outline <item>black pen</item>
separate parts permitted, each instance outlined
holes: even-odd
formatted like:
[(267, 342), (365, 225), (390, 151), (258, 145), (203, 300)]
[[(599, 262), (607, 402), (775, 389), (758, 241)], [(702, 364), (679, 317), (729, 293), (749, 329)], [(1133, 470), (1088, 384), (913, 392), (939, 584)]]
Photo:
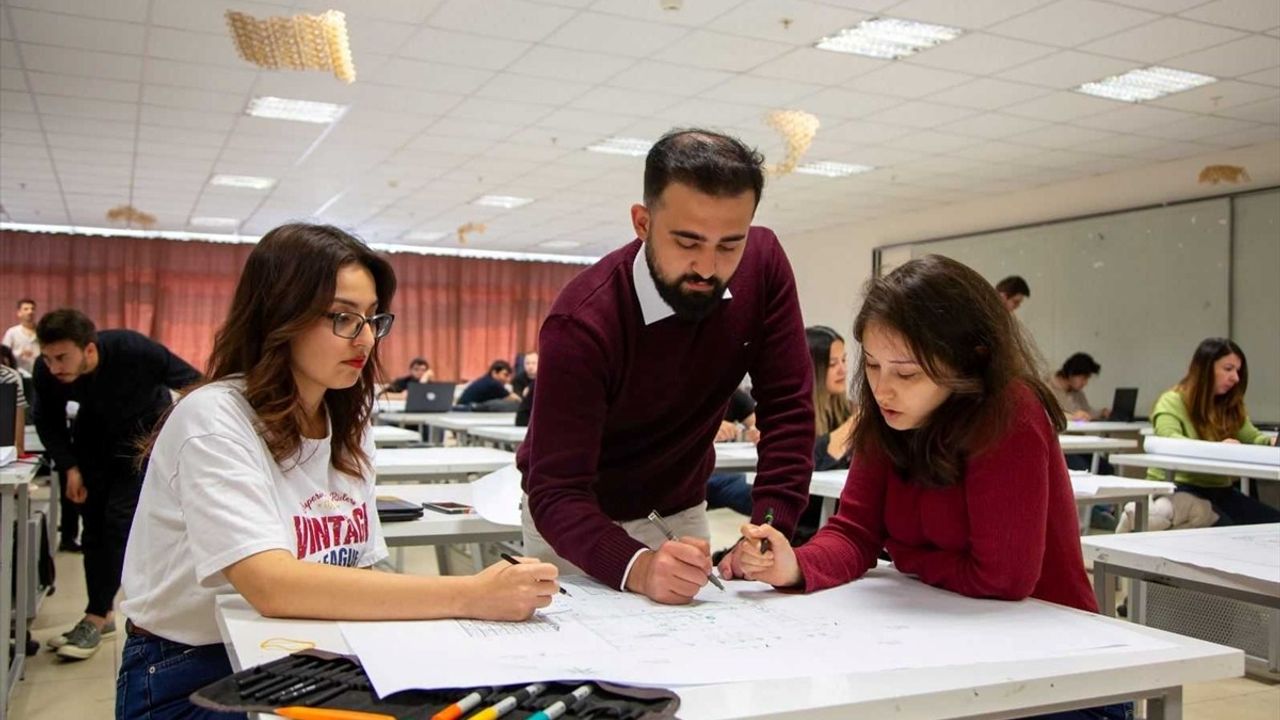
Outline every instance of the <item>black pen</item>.
[[(763, 538), (760, 543), (760, 552), (762, 555), (770, 551), (771, 547), (771, 543), (767, 538)], [(771, 525), (774, 519), (774, 509), (771, 507), (767, 509), (763, 524)]]
[[(504, 552), (499, 555), (504, 560), (513, 565), (518, 565), (522, 563), (509, 554)], [(558, 592), (570, 598), (571, 596), (564, 587), (560, 587)]]
[[(679, 540), (660, 514), (655, 510), (648, 515), (648, 520), (661, 530), (668, 540), (675, 542), (679, 542)], [(725, 587), (717, 577), (713, 574), (708, 574), (708, 580), (720, 590), (724, 591)]]

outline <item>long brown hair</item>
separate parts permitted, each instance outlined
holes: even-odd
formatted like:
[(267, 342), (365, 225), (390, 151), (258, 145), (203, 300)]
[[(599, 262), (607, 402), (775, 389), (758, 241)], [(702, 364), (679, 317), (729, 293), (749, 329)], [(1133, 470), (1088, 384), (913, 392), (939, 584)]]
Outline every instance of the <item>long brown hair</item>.
[[(237, 375), (243, 376), (245, 398), (258, 416), (257, 429), (277, 463), (297, 455), (301, 446), (305, 419), (291, 365), (290, 341), (307, 330), (327, 312), (334, 296), (339, 269), (355, 263), (367, 269), (374, 277), (379, 313), (389, 313), (397, 282), (391, 265), (358, 239), (336, 227), (301, 223), (281, 225), (265, 234), (246, 260), (224, 325), (218, 330), (209, 362), (206, 384)], [(381, 376), (377, 341), (357, 381), (351, 388), (326, 390), (323, 401), (331, 427), (331, 463), (334, 468), (349, 475), (362, 476), (362, 469), (372, 470), (372, 459), (363, 451), (363, 435), (372, 412), (375, 379)], [(164, 421), (160, 422), (147, 446), (148, 453)]]
[[(1194, 353), (1187, 373), (1174, 389), (1180, 394), (1197, 433), (1201, 439), (1217, 441), (1235, 436), (1248, 418), (1244, 398), (1248, 382), (1247, 360), (1244, 353), (1236, 343), (1226, 338), (1207, 338), (1200, 343)], [(1239, 381), (1231, 390), (1220, 396), (1215, 396), (1215, 375), (1214, 368), (1216, 361), (1233, 353), (1240, 358)]]
[(1043, 383), (1033, 346), (989, 282), (971, 268), (944, 256), (928, 255), (901, 265), (887, 276), (868, 282), (864, 303), (854, 323), (853, 336), (860, 344), (868, 326), (874, 323), (899, 334), (932, 382), (948, 387), (952, 393), (931, 415), (921, 428), (897, 432), (886, 424), (866, 378), (865, 355), (859, 357), (855, 379), (860, 416), (850, 442), (854, 452), (884, 452), (906, 481), (930, 487), (949, 487), (962, 481), (966, 459), (988, 447), (1004, 433), (1011, 421), (1013, 404), (1007, 395), (1018, 381), (1034, 390), (1056, 431), (1065, 430), (1065, 416), (1049, 388)]
[(832, 345), (838, 341), (844, 344), (844, 339), (832, 328), (825, 326), (812, 326), (805, 329), (806, 338), (814, 372), (813, 401), (815, 412), (815, 431), (817, 436), (828, 434), (844, 423), (853, 413), (852, 405), (847, 395), (830, 393), (825, 386), (830, 367), (830, 354)]

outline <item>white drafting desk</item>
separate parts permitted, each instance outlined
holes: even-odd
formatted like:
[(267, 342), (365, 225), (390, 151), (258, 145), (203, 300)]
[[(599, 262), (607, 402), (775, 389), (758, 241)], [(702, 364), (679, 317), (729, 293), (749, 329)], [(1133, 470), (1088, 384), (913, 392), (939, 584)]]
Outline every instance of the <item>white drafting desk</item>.
[[(38, 462), (18, 461), (0, 468), (0, 558), (4, 567), (0, 574), (0, 618), (3, 622), (4, 638), (0, 640), (0, 720), (8, 717), (8, 702), (14, 685), (22, 678), (26, 659), (27, 619), (30, 613), (29, 601), (30, 595), (31, 559), (30, 537), (26, 525), (30, 512), (29, 486), (38, 468)], [(17, 562), (11, 574), (9, 565), (15, 551), (14, 538), (16, 533)], [(8, 638), (11, 627), (14, 641), (11, 660)], [(19, 532), (14, 532), (15, 525), (19, 528)]]
[(1140, 433), (1143, 429), (1152, 427), (1150, 423), (1145, 421), (1126, 422), (1110, 421), (1068, 421), (1067, 426), (1064, 432), (1106, 436), (1111, 434)]
[(462, 478), (472, 474), (490, 473), (515, 462), (515, 453), (490, 448), (478, 447), (422, 447), (418, 448), (386, 448), (377, 450), (374, 458), (376, 476), (378, 484), (430, 482)]
[(528, 431), (527, 427), (511, 425), (500, 425), (495, 424), (468, 428), (467, 437), (472, 444), (489, 445), (502, 449), (514, 450), (518, 445), (524, 441)]
[[(1157, 650), (1102, 653), (1041, 660), (899, 670), (838, 676), (786, 679), (768, 683), (737, 683), (678, 688), (682, 703), (678, 716), (687, 720), (725, 720), (762, 717), (777, 718), (842, 719), (851, 717), (943, 720), (947, 718), (1013, 718), (1071, 708), (1087, 707), (1142, 697), (1148, 698), (1148, 717), (1175, 720), (1182, 715), (1182, 685), (1238, 676), (1243, 672), (1243, 654), (1239, 650), (1124, 623), (1130, 630), (1153, 634), (1171, 645)], [(237, 595), (219, 597), (216, 617), (234, 669), (254, 666), (280, 657), (282, 652), (270, 650), (270, 639), (283, 637), (314, 642), (318, 648), (340, 653), (350, 652), (335, 622), (264, 619)], [(1047, 623), (1076, 610), (1031, 600)], [(1119, 624), (1123, 621), (1098, 615), (1085, 614), (1099, 624)], [(910, 580), (914, 588), (907, 593), (941, 592)], [(993, 628), (973, 640), (981, 643), (999, 629)], [(896, 572), (886, 567), (872, 572)]]
[(1280, 481), (1280, 466), (1162, 454), (1139, 453), (1115, 455), (1111, 457), (1112, 464), (1124, 467), (1138, 467), (1160, 469), (1167, 471), (1201, 473), (1259, 480)]
[[(442, 574), (448, 565), (446, 545), (454, 544), (475, 544), (487, 542), (518, 542), (523, 538), (520, 526), (501, 525), (488, 521), (476, 513), (464, 514), (446, 514), (427, 509), (421, 519), (409, 521), (379, 523), (388, 546), (393, 549), (431, 545), (435, 547), (438, 565)], [(377, 491), (379, 496), (393, 496), (413, 503), (438, 502), (452, 502), (473, 505), (473, 487), (466, 483), (446, 483), (447, 484), (378, 486)], [(477, 546), (471, 550), (473, 562), (472, 571), (477, 572), (484, 567)]]
[(376, 447), (402, 447), (423, 442), (421, 436), (418, 432), (405, 428), (389, 425), (373, 425), (370, 430)]
[(1258, 563), (1280, 562), (1273, 547), (1280, 538), (1280, 524), (1185, 529), (1146, 534), (1138, 538), (1123, 534), (1082, 537), (1082, 548), (1085, 558), (1093, 562), (1094, 584), (1101, 612), (1108, 615), (1115, 615), (1115, 584), (1110, 577), (1123, 577), (1135, 580), (1128, 605), (1130, 617), (1141, 624), (1146, 621), (1142, 589), (1143, 582), (1151, 581), (1269, 608), (1270, 619), (1266, 657), (1250, 655), (1245, 659), (1249, 671), (1273, 680), (1280, 679), (1280, 583), (1270, 579), (1243, 576), (1170, 558), (1169, 551), (1160, 549), (1184, 542), (1186, 538), (1208, 539), (1223, 535), (1256, 537), (1260, 544), (1250, 550)]

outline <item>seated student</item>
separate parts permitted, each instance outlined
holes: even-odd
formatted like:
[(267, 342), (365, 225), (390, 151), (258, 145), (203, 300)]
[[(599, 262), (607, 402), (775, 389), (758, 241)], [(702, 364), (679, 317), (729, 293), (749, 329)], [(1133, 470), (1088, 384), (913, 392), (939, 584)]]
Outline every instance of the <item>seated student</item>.
[[(752, 509), (751, 488), (744, 473), (738, 472), (714, 472), (708, 477), (706, 498), (708, 510), (727, 508), (750, 517)], [(734, 391), (727, 406), (725, 416), (715, 438), (715, 442), (734, 442), (743, 434), (750, 442), (758, 443), (760, 433), (755, 427), (755, 402), (747, 391), (740, 388)], [(718, 563), (718, 554), (713, 554), (713, 563)]]
[(507, 387), (512, 378), (512, 366), (504, 360), (499, 359), (494, 361), (490, 366), (487, 374), (468, 384), (457, 401), (457, 405), (473, 409), (482, 409), (515, 412), (521, 399)]
[(1029, 298), (1031, 293), (1028, 282), (1022, 277), (1015, 274), (1002, 279), (995, 286), (1006, 309), (1011, 313), (1016, 312), (1025, 301)]
[[(855, 580), (876, 565), (881, 549), (888, 550), (898, 571), (918, 576), (923, 582), (971, 597), (1017, 600), (1033, 597), (1096, 613), (1097, 605), (1084, 566), (1077, 531), (1074, 498), (1056, 435), (1066, 421), (1033, 365), (1033, 354), (1018, 325), (989, 284), (972, 269), (943, 256), (931, 255), (904, 263), (886, 277), (872, 280), (854, 326), (854, 337), (862, 347), (857, 379), (860, 409), (852, 440), (852, 465), (837, 514), (803, 547), (793, 549), (784, 535), (768, 525), (743, 525), (742, 566), (747, 578), (810, 592)], [(1128, 703), (1099, 712), (1081, 711), (1059, 717), (1125, 717)], [(758, 541), (768, 538), (773, 548), (761, 555)]]
[(1050, 389), (1069, 420), (1084, 421), (1105, 418), (1110, 414), (1107, 407), (1096, 413), (1090, 405), (1084, 391), (1092, 376), (1100, 373), (1100, 366), (1089, 354), (1078, 352), (1069, 357), (1059, 369), (1046, 378), (1046, 383)]
[[(12, 384), (16, 386), (16, 406), (14, 421), (14, 429), (15, 433), (14, 442), (18, 455), (24, 454), (25, 430), (25, 412), (28, 405), (24, 391), (23, 379), (16, 366), (16, 359), (10, 348), (6, 345), (0, 345), (0, 385), (7, 384)], [(0, 445), (5, 444), (1, 440)]]
[(428, 383), (433, 381), (433, 373), (427, 360), (421, 357), (416, 357), (411, 360), (409, 367), (409, 374), (395, 379), (384, 387), (383, 392), (388, 394), (406, 392), (410, 383)]
[(363, 571), (387, 555), (375, 508), (374, 447), (369, 429), (379, 339), (390, 331), (394, 316), (387, 312), (396, 287), (392, 267), (352, 236), (329, 226), (284, 225), (267, 233), (249, 255), (224, 326), (218, 331), (209, 364), (209, 381), (179, 401), (151, 439), (148, 468), (125, 558), (123, 611), (130, 619), (118, 683), (116, 718), (123, 720), (154, 717), (228, 718), (189, 704), (189, 693), (232, 672), (215, 620), (216, 596), (239, 593), (267, 617), (342, 620), (473, 618), (521, 621), (548, 604), (558, 590), (555, 566), (534, 561), (516, 565), (500, 562), (471, 577), (426, 577)]
[(519, 393), (521, 397), (520, 403), (516, 413), (515, 425), (519, 427), (528, 427), (534, 400), (534, 387), (536, 383), (538, 364), (538, 355), (535, 351), (526, 354), (523, 360), (523, 375), (524, 379)]
[(846, 385), (847, 373), (847, 358), (844, 339), (834, 329), (824, 326), (806, 327), (806, 337), (813, 365), (814, 383), (815, 430), (817, 435), (814, 449), (815, 471), (849, 468), (850, 462), (849, 438), (852, 432), (855, 416)]
[[(520, 397), (524, 397), (524, 390), (528, 387), (531, 380), (536, 377), (536, 367), (538, 359), (536, 352), (529, 352), (522, 355), (517, 355), (514, 376), (511, 382), (511, 391), (516, 395)], [(531, 361), (534, 370), (531, 375), (529, 365)]]
[[(1156, 436), (1195, 439), (1215, 442), (1275, 445), (1275, 439), (1262, 434), (1249, 420), (1244, 398), (1248, 382), (1248, 367), (1244, 353), (1237, 344), (1227, 338), (1207, 338), (1196, 348), (1186, 375), (1178, 384), (1160, 396), (1151, 414)], [(1280, 511), (1240, 492), (1229, 477), (1192, 473), (1176, 472), (1173, 479), (1179, 491), (1191, 493), (1210, 502), (1219, 517), (1216, 526), (1280, 522)], [(1148, 479), (1165, 480), (1165, 471), (1152, 469), (1147, 472)]]

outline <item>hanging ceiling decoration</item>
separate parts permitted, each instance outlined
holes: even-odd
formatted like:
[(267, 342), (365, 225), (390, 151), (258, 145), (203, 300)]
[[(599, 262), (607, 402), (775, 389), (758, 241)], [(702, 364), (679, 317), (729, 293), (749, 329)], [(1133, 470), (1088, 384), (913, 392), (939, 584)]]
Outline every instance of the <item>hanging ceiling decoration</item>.
[(246, 61), (267, 69), (314, 70), (331, 71), (335, 77), (347, 83), (355, 82), (356, 74), (351, 53), (344, 13), (332, 10), (316, 15), (301, 14), (288, 17), (272, 17), (259, 19), (247, 14), (228, 10), (225, 15), (239, 55)]
[(785, 143), (785, 154), (782, 160), (769, 168), (770, 173), (777, 176), (787, 175), (794, 171), (802, 158), (809, 148), (820, 125), (818, 118), (810, 113), (799, 110), (776, 110), (766, 114), (765, 122), (781, 134)]
[(151, 229), (156, 223), (156, 216), (139, 210), (128, 204), (117, 206), (110, 209), (105, 214), (107, 219), (112, 222), (123, 222), (129, 227), (136, 227), (144, 229)]

